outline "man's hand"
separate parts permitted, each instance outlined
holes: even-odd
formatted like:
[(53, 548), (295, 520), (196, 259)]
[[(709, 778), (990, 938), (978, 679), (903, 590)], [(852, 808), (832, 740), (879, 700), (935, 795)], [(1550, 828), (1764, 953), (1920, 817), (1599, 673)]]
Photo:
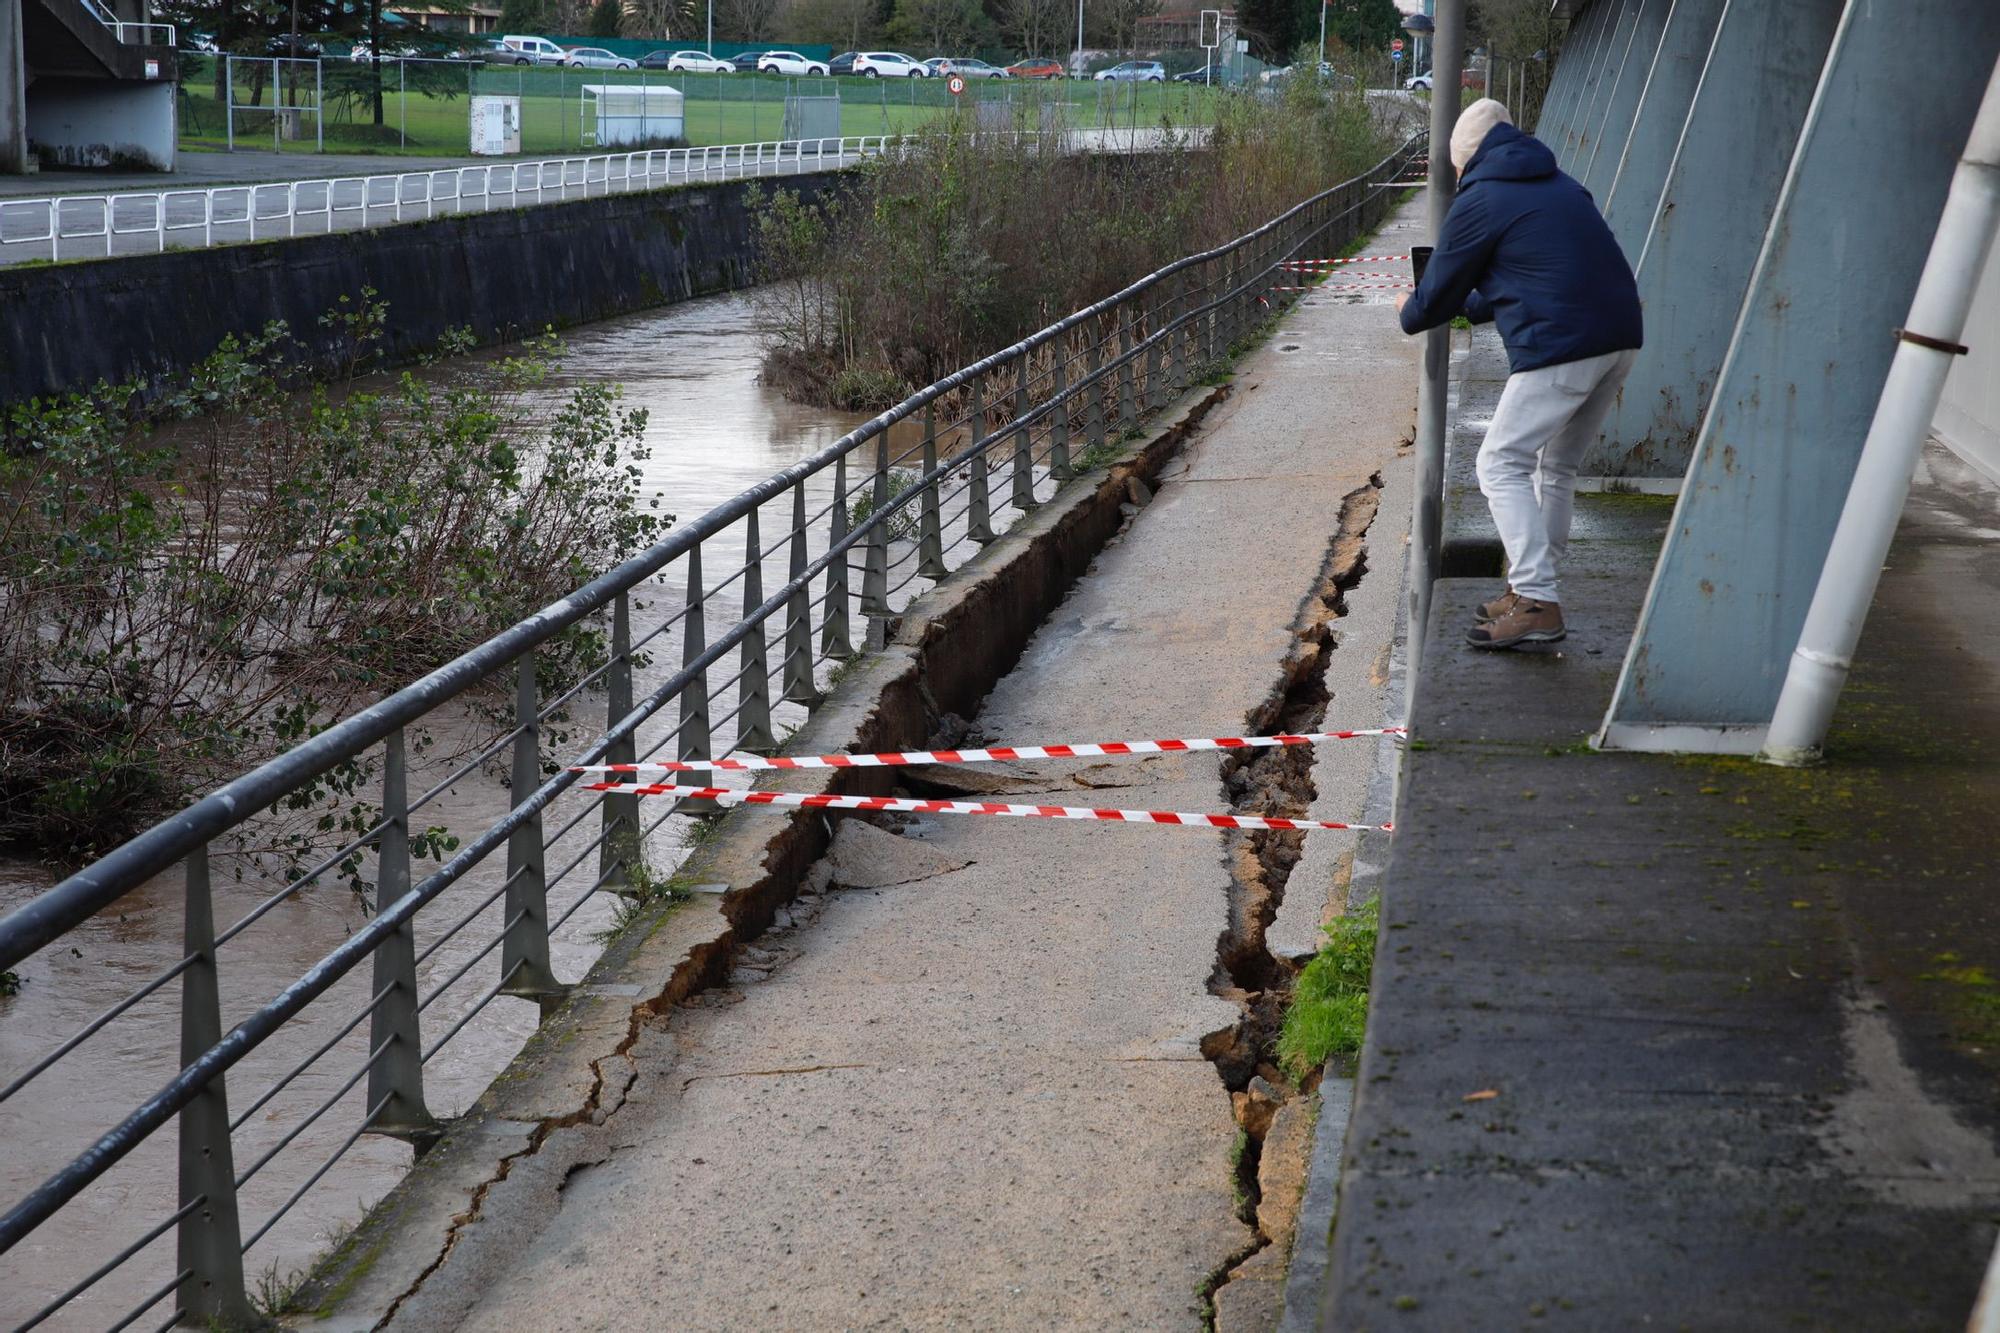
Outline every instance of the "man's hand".
[(1395, 307), (1399, 317), (1411, 297), (1411, 293), (1404, 291), (1398, 293), (1395, 299)]

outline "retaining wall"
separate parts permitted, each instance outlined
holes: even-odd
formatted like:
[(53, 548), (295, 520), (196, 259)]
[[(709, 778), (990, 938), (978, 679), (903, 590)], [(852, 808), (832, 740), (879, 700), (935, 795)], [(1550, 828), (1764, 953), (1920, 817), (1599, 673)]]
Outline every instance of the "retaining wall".
[(0, 270), (0, 405), (107, 382), (158, 381), (190, 367), (232, 334), (245, 335), (279, 319), (319, 354), (332, 354), (317, 320), (341, 300), (373, 287), (389, 304), (384, 350), (391, 361), (406, 361), (434, 346), (449, 329), (468, 328), (482, 345), (748, 285), (752, 277), (751, 191), (779, 186), (812, 197), (832, 187), (839, 174), (828, 171), (767, 181), (732, 181), (453, 216), (389, 227), (242, 245)]

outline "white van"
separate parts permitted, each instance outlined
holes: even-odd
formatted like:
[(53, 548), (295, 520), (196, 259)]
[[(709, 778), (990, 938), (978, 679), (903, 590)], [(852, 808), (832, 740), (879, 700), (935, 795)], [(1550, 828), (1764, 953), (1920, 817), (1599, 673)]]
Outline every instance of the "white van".
[(553, 41), (540, 36), (508, 35), (500, 38), (498, 47), (492, 59), (497, 63), (552, 65), (562, 65), (569, 54)]

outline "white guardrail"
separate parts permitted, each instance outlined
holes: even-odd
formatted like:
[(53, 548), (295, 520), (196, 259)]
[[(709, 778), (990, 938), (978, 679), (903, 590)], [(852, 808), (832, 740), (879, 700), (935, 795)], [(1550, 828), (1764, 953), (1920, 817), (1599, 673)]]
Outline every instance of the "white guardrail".
[[(842, 165), (885, 152), (888, 136), (856, 136), (616, 153), (525, 162), (501, 162), (387, 174), (22, 199), (0, 199), (0, 264), (84, 258), (127, 253), (151, 253), (381, 226), (456, 213), (663, 187), (670, 184), (802, 173)], [(121, 252), (119, 238), (133, 238)]]

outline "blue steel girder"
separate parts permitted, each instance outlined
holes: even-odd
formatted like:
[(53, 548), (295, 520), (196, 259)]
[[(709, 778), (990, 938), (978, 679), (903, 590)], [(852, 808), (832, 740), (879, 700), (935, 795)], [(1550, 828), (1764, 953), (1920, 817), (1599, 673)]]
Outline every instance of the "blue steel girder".
[(1608, 0), (1585, 9), (1575, 20), (1557, 64), (1549, 107), (1544, 114), (1545, 128), (1538, 128), (1538, 136), (1554, 150), (1558, 151), (1570, 123), (1578, 113), (1583, 91), (1589, 80), (1603, 40), (1603, 27), (1611, 7)]
[(1646, 325), (1645, 344), (1602, 432), (1581, 463), (1583, 475), (1674, 477), (1684, 475), (1743, 300), (1743, 296), (1840, 17), (1843, 0), (1732, 0), (1722, 19), (1635, 267)]
[(1631, 29), (1624, 55), (1607, 94), (1597, 131), (1584, 150), (1575, 175), (1600, 202), (1606, 196), (1633, 126), (1634, 114), (1654, 61), (1673, 0), (1635, 0)]
[(1636, 261), (1652, 222), (1690, 108), (1729, 0), (1674, 0), (1622, 155), (1600, 207), (1627, 257)]
[(1641, 0), (1605, 0), (1608, 10), (1605, 25), (1605, 39), (1592, 77), (1583, 94), (1577, 114), (1566, 129), (1562, 145), (1556, 149), (1558, 160), (1564, 170), (1574, 175), (1580, 162), (1596, 139), (1609, 89), (1629, 47), (1634, 14)]
[[(1959, 0), (1849, 0), (1784, 183), (1601, 736), (1616, 748), (1750, 751), (1762, 742), (1894, 352), (1891, 330), (1905, 318), (1956, 165), (2000, 49), (2000, 5)], [(1912, 31), (1941, 34), (1921, 78), (1911, 78), (1900, 44)]]

